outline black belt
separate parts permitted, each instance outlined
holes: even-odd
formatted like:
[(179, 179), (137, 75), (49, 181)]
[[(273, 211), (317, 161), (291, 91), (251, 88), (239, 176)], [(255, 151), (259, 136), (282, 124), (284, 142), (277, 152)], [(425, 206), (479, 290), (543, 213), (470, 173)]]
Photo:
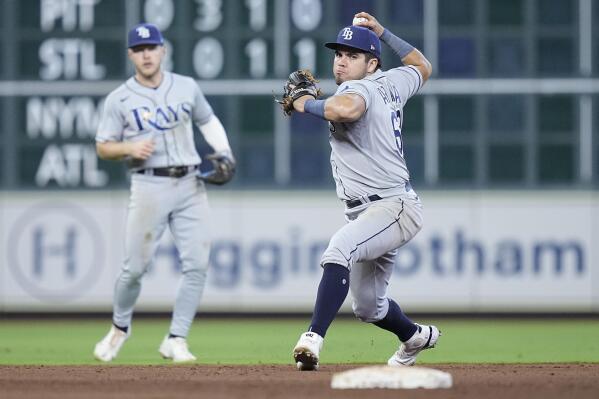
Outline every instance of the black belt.
[[(349, 200), (345, 201), (346, 207), (349, 209), (354, 208), (365, 203), (377, 201), (383, 199), (379, 195), (375, 194), (367, 196), (368, 200), (369, 201), (367, 201), (363, 199), (357, 199)], [(405, 183), (405, 188), (406, 192), (409, 192), (412, 188), (410, 181)]]
[(179, 178), (183, 177), (197, 169), (197, 164), (192, 166), (176, 166), (172, 167), (152, 168), (148, 168), (139, 170), (134, 173), (156, 176), (167, 177)]
[(374, 194), (367, 197), (369, 201), (365, 201), (361, 199), (357, 199), (351, 200), (346, 201), (346, 207), (349, 209), (356, 207), (363, 204), (363, 203), (377, 201), (383, 199), (378, 195)]

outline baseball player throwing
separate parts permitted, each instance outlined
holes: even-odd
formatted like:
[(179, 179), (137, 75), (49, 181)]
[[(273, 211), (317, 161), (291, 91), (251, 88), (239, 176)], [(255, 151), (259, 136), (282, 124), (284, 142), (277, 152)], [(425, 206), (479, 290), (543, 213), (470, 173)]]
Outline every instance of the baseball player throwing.
[[(95, 346), (94, 355), (96, 359), (107, 362), (115, 358), (124, 343), (131, 334), (132, 313), (141, 288), (141, 280), (151, 263), (163, 232), (168, 224), (180, 256), (182, 276), (176, 296), (170, 329), (159, 347), (160, 355), (176, 362), (196, 361), (196, 357), (189, 351), (186, 339), (205, 285), (210, 245), (207, 223), (209, 209), (203, 180), (219, 184), (227, 182), (233, 175), (235, 164), (224, 128), (193, 79), (161, 70), (161, 62), (165, 54), (162, 33), (153, 24), (139, 24), (128, 33), (128, 56), (135, 68), (135, 75), (108, 95), (96, 136), (97, 153), (101, 158), (111, 160), (126, 160), (131, 171), (131, 192), (127, 214), (124, 264), (115, 284), (112, 326), (106, 336)], [(216, 152), (209, 157), (216, 168), (208, 175), (199, 175), (198, 165), (201, 161), (194, 144), (192, 123), (197, 124), (207, 142)]]
[[(285, 112), (308, 113), (329, 121), (332, 171), (338, 196), (344, 203), (347, 224), (334, 234), (322, 258), (323, 273), (318, 290), (313, 316), (308, 331), (302, 334), (292, 353), (300, 371), (317, 369), (325, 335), (350, 289), (353, 297), (353, 312), (360, 319), (396, 334), (400, 341), (399, 348), (388, 361), (388, 365), (413, 365), (419, 352), (435, 346), (440, 335), (438, 327), (414, 324), (402, 311), (397, 303), (386, 295), (398, 249), (411, 240), (422, 227), (422, 206), (418, 196), (411, 187), (403, 149), (402, 135), (403, 109), (408, 99), (417, 93), (431, 74), (431, 65), (421, 52), (387, 30), (369, 13), (356, 13), (355, 25), (344, 27), (339, 33), (335, 42), (324, 44), (334, 51), (333, 73), (338, 87), (335, 95), (325, 100), (317, 99), (319, 93), (310, 74), (305, 71), (291, 73), (282, 102)], [(401, 58), (403, 66), (385, 71), (381, 70), (381, 39)]]

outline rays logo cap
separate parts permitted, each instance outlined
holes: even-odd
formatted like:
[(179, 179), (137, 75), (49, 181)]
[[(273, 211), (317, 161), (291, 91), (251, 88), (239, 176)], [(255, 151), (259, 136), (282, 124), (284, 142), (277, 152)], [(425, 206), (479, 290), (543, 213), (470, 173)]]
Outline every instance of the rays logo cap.
[(340, 31), (335, 42), (329, 42), (325, 43), (325, 47), (336, 50), (342, 48), (343, 46), (353, 48), (370, 53), (380, 60), (381, 52), (381, 46), (379, 37), (371, 30), (364, 27), (351, 25), (343, 28)]
[(163, 45), (164, 41), (163, 37), (160, 31), (156, 25), (148, 23), (143, 23), (135, 26), (129, 31), (128, 36), (128, 48), (130, 48), (142, 45)]

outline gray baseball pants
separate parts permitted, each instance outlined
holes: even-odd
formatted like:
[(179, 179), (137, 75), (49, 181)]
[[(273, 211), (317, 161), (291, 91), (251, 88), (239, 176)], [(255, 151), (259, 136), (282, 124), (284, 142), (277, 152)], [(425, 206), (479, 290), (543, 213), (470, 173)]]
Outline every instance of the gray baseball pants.
[(422, 227), (422, 207), (419, 197), (411, 190), (401, 195), (367, 203), (351, 209), (347, 209), (345, 213), (348, 223), (334, 234), (321, 260), (321, 264), (334, 263), (345, 266), (350, 270), (350, 289), (353, 299), (353, 311), (358, 318), (366, 322), (376, 322), (385, 317), (388, 311), (387, 289), (394, 267), (398, 249), (411, 240)]
[(168, 224), (180, 256), (182, 275), (176, 296), (170, 330), (171, 334), (186, 337), (196, 312), (206, 281), (210, 247), (208, 219), (209, 208), (204, 183), (198, 180), (193, 172), (184, 177), (176, 178), (133, 174), (126, 226), (125, 258), (123, 267), (116, 281), (114, 295), (113, 322), (119, 326), (130, 326), (134, 307), (141, 290), (141, 280), (152, 262), (161, 237)]

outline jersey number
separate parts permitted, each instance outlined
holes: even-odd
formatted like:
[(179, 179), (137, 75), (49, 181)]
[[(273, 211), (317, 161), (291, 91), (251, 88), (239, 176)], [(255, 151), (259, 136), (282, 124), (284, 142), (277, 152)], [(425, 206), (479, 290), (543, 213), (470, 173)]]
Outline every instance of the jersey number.
[(399, 109), (398, 111), (392, 112), (391, 115), (391, 120), (394, 132), (394, 134), (398, 150), (401, 157), (403, 157), (403, 145), (401, 133), (401, 126), (400, 119), (401, 115)]

